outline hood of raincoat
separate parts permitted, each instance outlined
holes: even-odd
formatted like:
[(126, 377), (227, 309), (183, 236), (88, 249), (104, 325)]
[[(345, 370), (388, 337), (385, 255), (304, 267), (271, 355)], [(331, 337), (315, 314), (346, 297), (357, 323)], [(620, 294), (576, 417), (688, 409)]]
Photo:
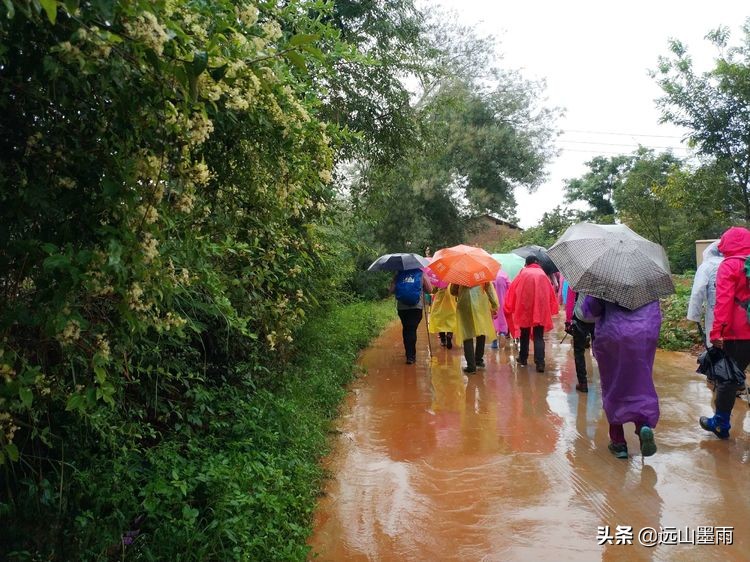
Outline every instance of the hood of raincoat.
[(731, 227), (723, 234), (718, 245), (718, 249), (725, 257), (738, 256), (745, 256), (750, 255), (750, 230), (743, 227)]
[(707, 261), (718, 258), (720, 259), (723, 258), (723, 254), (721, 252), (718, 247), (720, 242), (718, 240), (713, 242), (703, 250), (703, 261)]

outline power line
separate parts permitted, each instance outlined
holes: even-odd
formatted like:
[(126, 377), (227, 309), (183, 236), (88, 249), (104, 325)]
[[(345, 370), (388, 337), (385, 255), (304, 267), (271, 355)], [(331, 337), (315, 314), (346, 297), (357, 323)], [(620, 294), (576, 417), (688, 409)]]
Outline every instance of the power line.
[(562, 131), (563, 134), (568, 133), (580, 133), (584, 134), (607, 135), (630, 136), (641, 137), (664, 138), (671, 138), (682, 139), (682, 136), (672, 135), (666, 135), (644, 134), (634, 133), (614, 132), (600, 131), (582, 130), (568, 129)]
[(680, 146), (658, 146), (634, 145), (631, 143), (612, 143), (592, 141), (587, 141), (565, 140), (563, 139), (559, 142), (574, 144), (587, 144), (605, 146), (623, 146), (627, 147), (638, 148), (638, 146), (644, 146), (645, 148), (660, 149), (685, 150), (690, 150), (686, 147)]

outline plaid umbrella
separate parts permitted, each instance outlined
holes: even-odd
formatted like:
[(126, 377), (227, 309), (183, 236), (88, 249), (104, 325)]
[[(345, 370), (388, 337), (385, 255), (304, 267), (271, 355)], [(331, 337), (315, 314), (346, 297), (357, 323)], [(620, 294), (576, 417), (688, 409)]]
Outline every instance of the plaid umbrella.
[(513, 253), (522, 257), (525, 258), (531, 255), (536, 256), (542, 269), (549, 275), (558, 271), (558, 267), (549, 256), (546, 248), (536, 245), (526, 245), (512, 250)]
[(442, 280), (446, 282), (471, 287), (480, 285), (494, 280), (501, 265), (489, 254), (481, 248), (463, 245), (458, 245), (453, 247), (442, 249), (436, 252), (430, 265), (430, 269)]
[(425, 258), (417, 254), (409, 253), (396, 253), (392, 254), (386, 254), (378, 258), (369, 266), (367, 271), (378, 271), (382, 270), (393, 271), (400, 271), (414, 269), (421, 269), (429, 265), (429, 261)]
[(666, 254), (661, 246), (642, 237), (624, 225), (601, 225), (590, 223), (580, 223), (570, 227), (547, 252), (574, 290), (618, 304), (630, 310), (634, 310), (650, 302), (671, 294), (675, 291)]

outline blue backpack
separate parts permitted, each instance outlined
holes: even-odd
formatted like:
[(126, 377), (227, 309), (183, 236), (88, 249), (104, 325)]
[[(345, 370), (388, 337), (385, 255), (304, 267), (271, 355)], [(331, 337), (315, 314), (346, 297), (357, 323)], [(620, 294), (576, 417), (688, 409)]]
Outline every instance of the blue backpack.
[(394, 293), (397, 300), (403, 304), (411, 306), (415, 305), (420, 301), (422, 285), (422, 277), (423, 273), (420, 269), (403, 270), (397, 274)]

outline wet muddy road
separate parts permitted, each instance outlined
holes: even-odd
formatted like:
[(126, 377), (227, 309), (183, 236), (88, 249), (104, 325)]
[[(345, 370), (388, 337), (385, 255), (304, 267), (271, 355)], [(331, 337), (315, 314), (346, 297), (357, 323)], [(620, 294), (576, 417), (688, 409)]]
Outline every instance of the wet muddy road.
[(702, 376), (695, 373), (695, 359), (685, 354), (658, 352), (654, 376), (661, 403), (661, 419), (656, 429), (657, 455), (642, 459), (632, 425), (625, 425), (631, 458), (623, 461), (609, 454), (606, 418), (601, 408), (598, 375), (588, 351), (589, 395), (575, 392), (575, 373), (570, 338), (560, 345), (561, 330), (547, 334), (547, 373), (516, 365), (513, 348), (485, 351), (486, 370), (467, 376), (462, 371), (462, 350), (441, 348), (433, 335), (433, 358), (428, 357), (424, 325), (420, 326), (417, 365), (404, 365), (399, 323), (394, 323), (360, 358), (366, 373), (356, 382), (340, 420), (335, 453), (326, 461), (332, 475), (316, 514), (311, 559), (330, 561), (368, 560), (555, 561), (617, 560), (750, 561), (750, 417), (747, 404), (739, 399), (734, 409), (730, 441), (721, 441), (697, 427), (698, 416), (711, 414), (711, 394)]

